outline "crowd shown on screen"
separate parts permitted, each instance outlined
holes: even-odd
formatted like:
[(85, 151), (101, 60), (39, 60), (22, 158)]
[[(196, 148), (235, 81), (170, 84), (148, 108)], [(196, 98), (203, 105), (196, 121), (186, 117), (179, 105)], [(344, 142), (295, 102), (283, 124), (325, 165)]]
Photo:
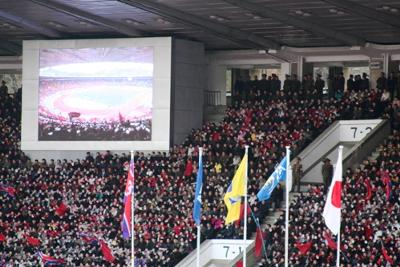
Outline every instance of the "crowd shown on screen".
[[(400, 107), (398, 99), (384, 100), (382, 90), (365, 89), (357, 92), (344, 92), (343, 97), (323, 99), (289, 96), (285, 90), (277, 91), (276, 95), (269, 97), (258, 91), (252, 91), (249, 98), (239, 99), (227, 110), (225, 118), (220, 124), (206, 123), (199, 129), (193, 130), (182, 145), (172, 147), (168, 153), (135, 154), (135, 174), (136, 258), (140, 266), (173, 266), (195, 248), (196, 230), (191, 216), (197, 165), (198, 147), (202, 146), (204, 150), (204, 179), (202, 217), (202, 239), (217, 238), (241, 238), (243, 233), (242, 222), (228, 226), (224, 226), (225, 206), (222, 199), (244, 152), (244, 144), (250, 145), (249, 162), (249, 204), (254, 215), (261, 223), (271, 208), (279, 208), (283, 197), (283, 190), (278, 186), (269, 202), (257, 202), (256, 194), (284, 155), (285, 145), (290, 145), (294, 156), (299, 152), (334, 121), (338, 119), (390, 118), (394, 129), (398, 131), (400, 120)], [(67, 266), (126, 266), (130, 256), (130, 242), (122, 239), (120, 225), (122, 212), (124, 184), (126, 177), (126, 163), (129, 159), (126, 155), (100, 154), (73, 161), (64, 160), (46, 161), (31, 160), (19, 149), (21, 99), (0, 95), (0, 179), (3, 190), (0, 194), (0, 260), (15, 266), (28, 264), (39, 265), (39, 258), (34, 254), (39, 250), (48, 255), (66, 260)], [(291, 227), (291, 262), (310, 260), (319, 262), (320, 258), (328, 261), (327, 257), (311, 252), (307, 256), (295, 255), (294, 243), (320, 239), (321, 232), (314, 238), (310, 230), (323, 222), (319, 216), (323, 201), (323, 195), (318, 188), (312, 188), (308, 193), (304, 193), (291, 208), (294, 223)], [(374, 171), (372, 167), (387, 169), (391, 166), (385, 157), (383, 162), (371, 163), (358, 172), (362, 173), (368, 168), (374, 197), (357, 209), (371, 208), (373, 214), (371, 226), (374, 232), (381, 231), (386, 238), (383, 242), (390, 255), (394, 255), (397, 241), (394, 228), (380, 229), (382, 221), (392, 217), (398, 209), (394, 204), (384, 211), (380, 199), (382, 188), (378, 181), (370, 175)], [(268, 257), (263, 266), (274, 266), (282, 260), (282, 221), (269, 228), (266, 240)], [(346, 189), (349, 194), (345, 202), (361, 201), (365, 176), (359, 179), (357, 170), (346, 178)], [(344, 234), (344, 243), (349, 246), (343, 257), (362, 261), (364, 256), (353, 248), (380, 249), (376, 243), (364, 245)], [(89, 234), (105, 241), (110, 247), (115, 258), (112, 264), (105, 260), (97, 245), (83, 239), (81, 234)], [(365, 222), (345, 217), (345, 224), (351, 233), (358, 231)], [(316, 241), (311, 251), (332, 254)], [(249, 238), (255, 230), (255, 223), (249, 215)], [(360, 216), (368, 211), (355, 213), (349, 205), (347, 216)], [(393, 196), (398, 196), (398, 184), (393, 183)], [(33, 245), (27, 237), (37, 238), (41, 243)], [(391, 149), (383, 153), (383, 157), (393, 154)]]
[[(151, 139), (151, 109), (142, 107), (137, 117), (126, 117), (126, 107), (121, 107), (122, 110), (113, 110), (112, 104), (107, 111), (107, 116), (96, 116), (96, 112), (92, 110), (87, 114), (81, 114), (79, 107), (69, 107), (68, 97), (86, 98), (95, 92), (101, 95), (99, 99), (107, 97), (95, 90), (106, 86), (104, 81), (94, 79), (84, 80), (74, 80), (44, 79), (40, 81), (40, 95), (38, 111), (38, 121), (39, 141), (129, 141), (133, 140), (142, 141), (147, 141)], [(139, 86), (145, 88), (151, 88), (151, 79), (142, 78), (129, 83), (122, 79), (113, 79), (106, 84), (111, 88), (116, 88), (132, 86)], [(76, 96), (76, 95), (83, 87), (88, 91)], [(138, 107), (127, 106), (131, 111)]]

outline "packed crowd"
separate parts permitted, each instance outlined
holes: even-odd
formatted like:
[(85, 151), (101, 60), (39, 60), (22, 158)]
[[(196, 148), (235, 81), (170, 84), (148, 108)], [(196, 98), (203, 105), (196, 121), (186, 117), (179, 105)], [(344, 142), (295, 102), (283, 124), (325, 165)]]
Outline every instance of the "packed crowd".
[[(296, 74), (286, 75), (282, 85), (282, 91), (280, 90), (281, 86), (281, 82), (276, 74), (269, 76), (262, 74), (261, 80), (255, 75), (252, 80), (249, 76), (243, 79), (240, 75), (234, 85), (233, 92), (233, 96), (236, 101), (247, 100), (254, 100), (259, 95), (265, 98), (270, 99), (276, 96), (283, 92), (288, 100), (294, 97), (302, 99), (314, 99), (333, 98), (340, 99), (346, 94), (356, 94), (363, 91), (371, 89), (369, 76), (365, 73), (361, 75), (349, 75), (347, 81), (342, 72), (336, 75), (327, 77), (327, 81), (323, 80), (322, 75), (317, 73), (314, 80), (313, 74), (305, 74), (301, 81)], [(396, 73), (392, 72), (387, 76), (382, 72), (380, 76), (376, 81), (376, 89), (392, 98), (400, 96), (400, 72)]]
[[(400, 182), (399, 178), (400, 164), (400, 134), (397, 130), (378, 149), (380, 154), (376, 160), (366, 160), (356, 170), (346, 169), (343, 181), (343, 190), (341, 240), (341, 263), (345, 266), (400, 266)], [(336, 238), (330, 235), (330, 231), (326, 228), (322, 214), (326, 195), (323, 186), (311, 186), (307, 192), (303, 193), (292, 201), (290, 208), (290, 225), (289, 229), (290, 255), (290, 266), (333, 266), (336, 261)], [(284, 261), (284, 236), (285, 222), (282, 214), (275, 225), (269, 225), (266, 230), (265, 237), (265, 242), (267, 249), (267, 257), (263, 258), (258, 266), (281, 266)]]
[[(206, 123), (201, 129), (193, 130), (182, 145), (172, 147), (169, 153), (135, 154), (135, 173), (136, 259), (144, 266), (173, 266), (195, 247), (196, 231), (191, 215), (195, 177), (197, 170), (198, 147), (202, 146), (204, 150), (204, 177), (202, 224), (202, 238), (240, 238), (243, 232), (241, 223), (225, 226), (224, 219), (226, 212), (222, 199), (243, 154), (245, 144), (250, 144), (249, 165), (249, 204), (256, 217), (262, 222), (270, 207), (278, 207), (282, 197), (282, 189), (278, 188), (268, 203), (256, 201), (256, 194), (283, 156), (285, 145), (291, 145), (294, 156), (334, 121), (338, 119), (392, 117), (395, 104), (383, 102), (379, 91), (367, 90), (344, 95), (341, 99), (303, 99), (287, 96), (284, 91), (277, 91), (273, 99), (265, 98), (258, 92), (254, 92), (254, 98), (237, 102), (227, 110), (225, 118), (220, 124)], [(39, 259), (34, 253), (39, 250), (54, 257), (65, 259), (67, 266), (106, 266), (110, 263), (104, 260), (97, 246), (81, 238), (81, 234), (89, 234), (108, 243), (115, 257), (112, 266), (126, 266), (130, 251), (130, 242), (122, 239), (120, 227), (124, 183), (126, 178), (126, 163), (130, 159), (125, 155), (114, 155), (109, 152), (93, 156), (89, 153), (84, 160), (31, 161), (19, 148), (20, 134), (20, 99), (7, 98), (0, 100), (0, 142), (0, 175), (2, 186), (15, 188), (15, 193), (0, 192), (0, 232), (2, 236), (0, 243), (0, 259), (14, 266), (30, 264), (39, 265)], [(255, 230), (255, 224), (249, 216), (249, 236)], [(40, 244), (32, 246), (27, 237), (40, 239)]]
[(39, 140), (42, 141), (120, 141), (129, 141), (133, 140), (138, 141), (147, 141), (151, 140), (151, 119), (145, 119), (132, 122), (123, 120), (110, 122), (106, 121), (82, 121), (77, 119), (73, 119), (67, 121), (51, 114), (47, 115), (39, 115)]

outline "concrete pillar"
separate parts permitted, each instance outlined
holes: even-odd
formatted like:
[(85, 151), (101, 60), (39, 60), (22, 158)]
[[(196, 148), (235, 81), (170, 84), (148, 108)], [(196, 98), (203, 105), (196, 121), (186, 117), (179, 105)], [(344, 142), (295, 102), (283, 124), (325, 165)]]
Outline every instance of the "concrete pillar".
[(291, 67), (291, 73), (289, 74), (296, 74), (297, 76), (298, 66), (297, 68), (298, 63), (296, 62), (292, 62), (290, 63)]
[(385, 60), (382, 54), (382, 57), (378, 58), (371, 58), (370, 61), (370, 88), (375, 88), (376, 90), (376, 82), (377, 80), (380, 76), (381, 72), (385, 72), (384, 69), (385, 69), (384, 64), (385, 66)]
[(226, 105), (226, 66), (222, 65), (218, 65), (214, 63), (211, 62), (211, 63), (207, 65), (207, 72), (206, 70), (207, 76), (207, 85), (205, 89), (207, 91), (218, 91), (220, 92), (221, 100), (221, 105)]
[(389, 68), (390, 54), (388, 53), (384, 53), (383, 56), (383, 73), (384, 71), (387, 76), (389, 72)]
[(388, 73), (392, 72), (396, 73), (400, 70), (399, 65), (399, 61), (395, 60), (391, 54), (390, 58), (389, 63)]
[(304, 60), (303, 56), (299, 56), (297, 60), (297, 75), (300, 80), (302, 79), (303, 75), (303, 66)]

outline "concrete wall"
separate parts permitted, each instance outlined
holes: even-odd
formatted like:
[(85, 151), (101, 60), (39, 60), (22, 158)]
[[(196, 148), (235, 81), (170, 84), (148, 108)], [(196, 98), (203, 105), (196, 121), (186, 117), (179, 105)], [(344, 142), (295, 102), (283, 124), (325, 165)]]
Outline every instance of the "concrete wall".
[[(207, 267), (215, 266), (222, 267), (235, 266), (235, 264), (243, 254), (243, 240), (225, 239), (210, 239), (203, 242), (200, 248), (200, 266), (209, 266)], [(175, 267), (196, 267), (196, 250), (194, 250), (180, 262)], [(247, 255), (254, 247), (255, 241), (250, 239), (246, 241), (246, 249)]]
[(379, 77), (380, 77), (382, 71), (383, 73), (384, 71), (384, 58), (371, 58), (370, 67), (370, 84), (371, 88), (376, 88), (376, 82)]
[(226, 71), (227, 67), (222, 65), (214, 64), (207, 64), (206, 69), (206, 85), (205, 90), (212, 91), (216, 91), (220, 92), (221, 98), (221, 105), (226, 105), (227, 101), (226, 100)]
[(378, 119), (376, 120), (347, 120), (337, 121), (334, 123), (321, 134), (298, 155), (302, 160), (304, 175), (301, 182), (318, 183), (322, 182), (321, 170), (322, 164), (322, 160), (327, 157), (331, 159), (332, 164), (336, 163), (337, 155), (337, 149), (338, 145), (344, 145), (344, 156), (348, 156), (348, 152), (371, 133), (375, 127), (378, 127), (383, 120)]
[(204, 87), (205, 75), (204, 71), (205, 61), (205, 54), (203, 44), (191, 41), (174, 39), (172, 49), (172, 75), (171, 114), (171, 144), (181, 144), (191, 129), (201, 127), (203, 118), (203, 107)]

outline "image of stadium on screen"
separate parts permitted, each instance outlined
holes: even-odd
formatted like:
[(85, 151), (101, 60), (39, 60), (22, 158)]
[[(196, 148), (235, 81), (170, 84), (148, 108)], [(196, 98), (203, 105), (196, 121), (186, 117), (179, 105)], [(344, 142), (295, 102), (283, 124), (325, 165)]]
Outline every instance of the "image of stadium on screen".
[(153, 71), (153, 47), (124, 47), (122, 48), (95, 48), (73, 49), (40, 49), (39, 100), (38, 118), (39, 128), (39, 141), (151, 141), (152, 113)]

